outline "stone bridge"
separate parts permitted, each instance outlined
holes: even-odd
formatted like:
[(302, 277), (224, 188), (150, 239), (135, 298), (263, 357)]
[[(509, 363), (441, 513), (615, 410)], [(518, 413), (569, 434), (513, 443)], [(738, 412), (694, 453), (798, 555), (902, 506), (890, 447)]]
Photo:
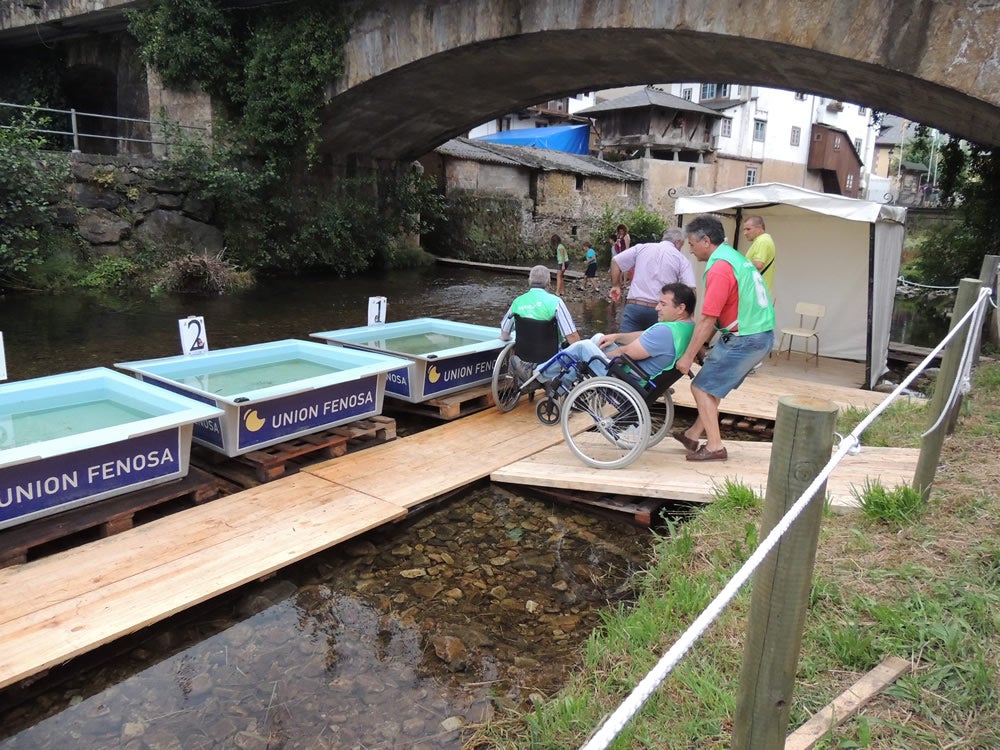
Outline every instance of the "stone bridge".
[[(674, 81), (743, 83), (811, 92), (898, 114), (979, 142), (1000, 145), (1000, 0), (646, 0), (372, 0), (358, 19), (346, 49), (346, 73), (330, 83), (322, 130), (324, 150), (334, 155), (360, 154), (389, 159), (411, 159), (477, 124), (520, 107), (582, 91), (623, 85)], [(59, 6), (81, 10), (77, 25), (89, 14), (109, 18), (126, 0), (14, 0), (3, 5), (20, 7), (20, 13), (56, 14)], [(0, 12), (0, 44), (26, 29), (6, 10)]]

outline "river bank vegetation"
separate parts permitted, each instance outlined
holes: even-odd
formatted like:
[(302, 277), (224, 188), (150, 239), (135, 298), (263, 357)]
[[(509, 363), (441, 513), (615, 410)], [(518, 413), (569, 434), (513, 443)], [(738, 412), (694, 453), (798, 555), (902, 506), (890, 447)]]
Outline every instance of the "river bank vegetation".
[[(789, 730), (796, 728), (889, 655), (911, 660), (914, 668), (819, 743), (818, 748), (994, 748), (1000, 745), (1000, 471), (993, 459), (1000, 451), (1000, 364), (981, 364), (955, 433), (947, 440), (929, 503), (915, 506), (910, 488), (883, 488), (875, 484), (859, 491), (865, 511), (845, 515), (825, 514), (797, 674)], [(580, 664), (563, 689), (523, 715), (501, 714), (490, 724), (477, 728), (466, 746), (473, 748), (577, 748), (624, 699), (745, 560), (757, 545), (761, 500), (751, 489), (721, 480), (716, 502), (657, 538), (647, 570), (637, 582), (635, 603), (608, 608), (580, 655)], [(613, 746), (617, 748), (725, 748), (730, 743), (751, 589), (747, 587), (659, 688)], [(868, 445), (916, 446), (927, 419), (922, 407), (899, 405), (873, 424), (861, 442)], [(842, 415), (837, 430), (848, 433), (864, 415), (855, 411)]]

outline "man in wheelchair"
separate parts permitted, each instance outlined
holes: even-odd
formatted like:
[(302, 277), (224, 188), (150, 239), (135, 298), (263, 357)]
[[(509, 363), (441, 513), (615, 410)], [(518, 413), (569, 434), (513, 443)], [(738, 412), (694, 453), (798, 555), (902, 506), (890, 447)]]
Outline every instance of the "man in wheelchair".
[(516, 331), (517, 340), (509, 362), (510, 369), (523, 381), (528, 380), (536, 364), (547, 360), (559, 350), (561, 341), (572, 344), (581, 340), (564, 300), (548, 291), (550, 284), (550, 271), (545, 265), (535, 265), (529, 272), (529, 290), (515, 299), (500, 323), (500, 340), (510, 340), (512, 330)]
[(641, 368), (641, 373), (631, 373), (629, 365), (613, 368), (611, 374), (630, 380), (632, 385), (642, 392), (646, 382), (666, 370), (673, 368), (676, 359), (684, 353), (694, 331), (693, 313), (696, 302), (695, 290), (681, 283), (671, 283), (662, 287), (656, 309), (658, 322), (643, 331), (612, 334), (597, 334), (589, 340), (582, 340), (572, 344), (535, 370), (538, 382), (543, 385), (555, 378), (562, 378), (565, 391), (572, 387), (580, 375), (580, 363), (585, 363), (589, 375), (602, 376), (608, 374), (612, 359), (623, 355)]

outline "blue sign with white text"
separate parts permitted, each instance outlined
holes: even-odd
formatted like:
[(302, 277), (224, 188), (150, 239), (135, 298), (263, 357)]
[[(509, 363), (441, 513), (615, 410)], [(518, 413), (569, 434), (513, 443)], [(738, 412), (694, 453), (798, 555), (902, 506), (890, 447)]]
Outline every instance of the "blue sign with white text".
[(250, 403), (241, 407), (239, 415), (238, 444), (240, 450), (326, 427), (374, 415), (377, 411), (377, 374), (356, 380), (264, 401)]
[(425, 373), (424, 392), (425, 396), (465, 386), (488, 382), (491, 378), (498, 351), (491, 350), (429, 363)]
[(410, 382), (410, 372), (413, 366), (411, 365), (391, 371), (387, 374), (386, 385), (386, 391), (406, 398), (411, 397)]
[(181, 435), (179, 427), (75, 452), (7, 467), (0, 469), (0, 527), (13, 524), (26, 516), (56, 512), (62, 506), (116, 490), (120, 491), (153, 480), (179, 476), (181, 469)]

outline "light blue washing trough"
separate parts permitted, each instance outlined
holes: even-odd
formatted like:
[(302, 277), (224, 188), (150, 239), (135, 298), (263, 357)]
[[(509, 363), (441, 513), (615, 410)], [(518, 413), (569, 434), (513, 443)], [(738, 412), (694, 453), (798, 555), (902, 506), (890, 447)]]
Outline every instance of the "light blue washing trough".
[(230, 457), (381, 413), (387, 373), (406, 363), (396, 358), (370, 352), (332, 348), (313, 341), (285, 340), (212, 351), (196, 356), (179, 356), (116, 364), (142, 380), (217, 407), (224, 412), (221, 416), (195, 425), (194, 441)]
[(499, 328), (433, 318), (421, 318), (409, 320), (309, 334), (330, 344), (373, 352), (381, 352), (409, 360), (409, 364), (389, 372), (386, 387), (387, 395), (413, 403), (418, 403), (491, 381), (494, 364), (505, 343), (499, 339)]
[(157, 388), (106, 368), (97, 368), (0, 385), (0, 529), (188, 475), (193, 424), (222, 414), (217, 408)]

